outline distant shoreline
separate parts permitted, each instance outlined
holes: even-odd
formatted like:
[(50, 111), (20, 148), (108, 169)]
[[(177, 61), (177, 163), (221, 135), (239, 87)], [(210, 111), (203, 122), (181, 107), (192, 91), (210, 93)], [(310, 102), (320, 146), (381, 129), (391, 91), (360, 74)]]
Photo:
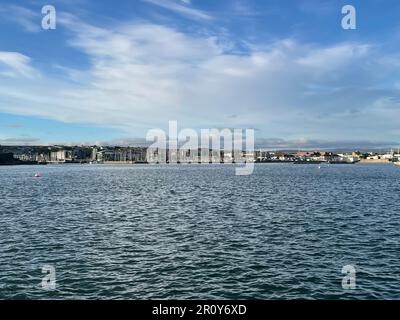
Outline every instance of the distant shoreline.
[[(129, 163), (117, 162), (95, 163), (91, 164), (87, 163), (49, 163), (45, 164), (33, 163), (17, 162), (19, 163), (0, 163), (0, 167), (7, 166), (41, 166), (41, 167), (49, 165), (60, 166), (83, 165), (96, 166), (100, 165), (111, 166), (136, 166), (143, 165), (141, 166), (159, 165), (172, 166), (177, 165), (181, 166), (182, 165), (214, 165), (240, 165), (245, 163), (206, 163)], [(394, 162), (379, 160), (374, 161), (362, 161), (355, 163), (345, 163), (313, 162), (300, 161), (300, 162), (279, 161), (273, 162), (252, 162), (257, 165), (266, 164), (292, 164), (297, 166), (300, 165), (354, 165), (358, 164), (363, 165), (370, 164), (383, 165), (381, 164), (392, 165)]]

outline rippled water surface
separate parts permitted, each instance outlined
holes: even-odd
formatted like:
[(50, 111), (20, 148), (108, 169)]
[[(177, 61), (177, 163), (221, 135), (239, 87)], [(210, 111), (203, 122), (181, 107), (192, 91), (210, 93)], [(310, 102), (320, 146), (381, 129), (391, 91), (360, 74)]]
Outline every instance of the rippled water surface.
[[(191, 298), (252, 299), (301, 298), (320, 299), (359, 298), (387, 298), (400, 299), (400, 169), (390, 165), (336, 165), (318, 167), (313, 165), (260, 164), (251, 176), (236, 176), (231, 165), (142, 166), (65, 165), (0, 167), (0, 298), (161, 299)], [(50, 264), (56, 268), (56, 291), (46, 291), (41, 288), (42, 266)], [(357, 271), (357, 289), (350, 291), (342, 290), (342, 268), (346, 265), (354, 265)], [(43, 174), (41, 178), (32, 177), (37, 169)]]

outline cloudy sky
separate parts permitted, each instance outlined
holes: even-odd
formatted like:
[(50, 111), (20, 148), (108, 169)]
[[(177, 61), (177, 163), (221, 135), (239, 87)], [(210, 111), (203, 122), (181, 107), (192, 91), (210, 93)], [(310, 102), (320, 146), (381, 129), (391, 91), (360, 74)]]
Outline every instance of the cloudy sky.
[[(279, 0), (132, 0), (110, 1), (80, 0), (70, 1), (2, 0), (0, 4), (0, 144), (39, 144), (69, 142), (74, 143), (116, 141), (132, 141), (143, 139), (150, 128), (167, 128), (168, 120), (177, 120), (180, 128), (255, 128), (256, 139), (270, 147), (317, 146), (363, 146), (400, 144), (400, 22), (400, 2), (395, 0), (332, 1), (316, 0), (283, 1)], [(357, 30), (342, 30), (342, 6), (350, 3), (357, 9)], [(47, 4), (54, 5), (57, 11), (57, 26), (55, 30), (43, 30), (41, 7)]]

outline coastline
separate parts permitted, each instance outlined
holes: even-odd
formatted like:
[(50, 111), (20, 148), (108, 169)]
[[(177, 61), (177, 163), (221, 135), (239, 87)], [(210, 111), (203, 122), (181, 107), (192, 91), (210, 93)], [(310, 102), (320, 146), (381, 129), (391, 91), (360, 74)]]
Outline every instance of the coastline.
[[(26, 162), (20, 161), (22, 162), (4, 163), (0, 163), (0, 167), (5, 166), (40, 166), (55, 165), (59, 166), (84, 165), (91, 165), (120, 166), (127, 166), (131, 165), (135, 166), (140, 165), (167, 165), (165, 166), (174, 165), (202, 165), (206, 164), (219, 165), (232, 165), (243, 164), (241, 163), (222, 162), (208, 163), (209, 162), (201, 163), (196, 162), (188, 163), (183, 162), (179, 163), (162, 163), (128, 162), (116, 162), (88, 163), (77, 163), (79, 162), (72, 163), (50, 162), (51, 163)], [(394, 162), (386, 161), (360, 161), (355, 163), (353, 162), (336, 162), (330, 163), (330, 162), (294, 161), (268, 161), (264, 162), (252, 162), (256, 165), (267, 164), (267, 165), (282, 164), (303, 165), (358, 165), (356, 164), (365, 165), (369, 164), (384, 165), (392, 165)]]

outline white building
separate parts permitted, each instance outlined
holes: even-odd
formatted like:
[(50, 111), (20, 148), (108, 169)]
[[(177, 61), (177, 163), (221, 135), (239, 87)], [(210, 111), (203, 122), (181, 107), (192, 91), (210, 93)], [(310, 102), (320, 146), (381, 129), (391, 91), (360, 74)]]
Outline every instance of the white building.
[(60, 150), (56, 151), (52, 151), (50, 155), (50, 162), (65, 162), (71, 160), (72, 160), (72, 155), (71, 151), (63, 150)]

